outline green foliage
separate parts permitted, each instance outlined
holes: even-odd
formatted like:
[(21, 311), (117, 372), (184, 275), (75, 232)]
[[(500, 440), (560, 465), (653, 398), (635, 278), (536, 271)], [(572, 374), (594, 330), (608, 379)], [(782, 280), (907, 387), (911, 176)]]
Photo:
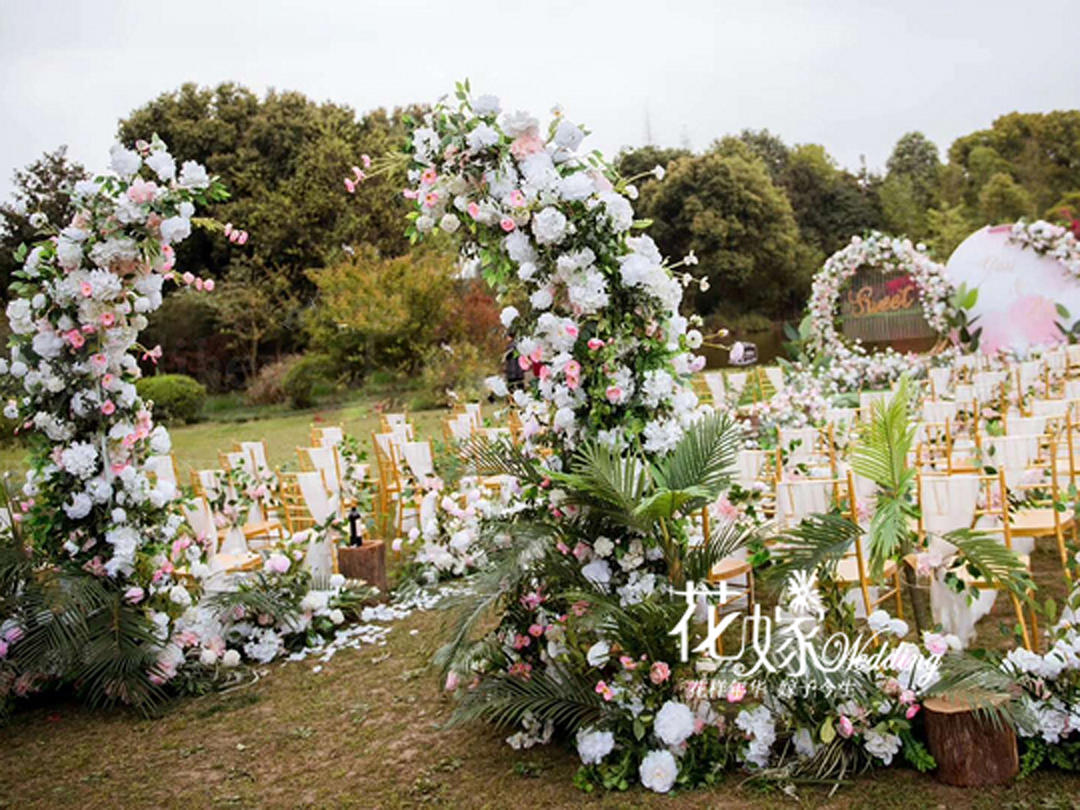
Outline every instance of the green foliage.
[(664, 254), (679, 257), (693, 251), (701, 262), (695, 275), (708, 277), (711, 287), (708, 291), (688, 292), (689, 303), (701, 314), (709, 314), (726, 301), (739, 300), (745, 308), (769, 314), (781, 314), (803, 304), (817, 259), (801, 241), (789, 200), (772, 181), (763, 163), (753, 156), (727, 155), (714, 151), (702, 155), (680, 158), (671, 164), (664, 182), (651, 184), (643, 189), (638, 212), (654, 221), (651, 233)]
[(335, 369), (332, 358), (326, 354), (312, 353), (301, 357), (288, 368), (282, 379), (282, 387), (291, 405), (295, 408), (308, 408), (314, 405), (318, 386), (333, 384)]
[(199, 418), (206, 400), (206, 387), (191, 377), (180, 374), (161, 374), (140, 379), (136, 386), (140, 398), (154, 402), (154, 414), (157, 419), (169, 422), (194, 422)]
[(925, 210), (936, 203), (941, 166), (937, 146), (921, 132), (914, 131), (905, 134), (897, 142), (887, 162), (888, 177), (906, 177), (910, 182), (915, 202), (920, 209)]
[(991, 176), (979, 193), (978, 202), (980, 216), (983, 222), (991, 225), (1014, 222), (1019, 219), (1032, 216), (1035, 207), (1031, 197), (1008, 173), (998, 172)]
[(968, 210), (962, 205), (955, 205), (942, 210), (930, 208), (926, 215), (928, 242), (933, 255), (939, 262), (946, 262), (956, 247), (976, 229), (968, 215)]
[(905, 175), (892, 175), (885, 179), (879, 190), (880, 199), (885, 225), (891, 233), (904, 234), (913, 239), (921, 239), (926, 233), (926, 211), (920, 204), (915, 185), (911, 178)]

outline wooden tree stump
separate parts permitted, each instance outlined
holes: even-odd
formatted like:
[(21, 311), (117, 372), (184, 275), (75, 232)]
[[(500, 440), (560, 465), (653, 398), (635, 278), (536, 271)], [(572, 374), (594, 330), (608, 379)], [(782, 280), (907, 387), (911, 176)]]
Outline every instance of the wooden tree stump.
[(975, 705), (985, 705), (1000, 702), (989, 696), (974, 697), (957, 694), (931, 698), (924, 701), (925, 723), (929, 751), (937, 763), (936, 777), (943, 783), (963, 787), (997, 785), (1011, 782), (1019, 770), (1018, 746), (1014, 729), (1004, 724), (998, 729), (989, 721), (979, 719), (974, 710)]
[(365, 540), (361, 546), (349, 546), (337, 548), (338, 571), (348, 579), (362, 580), (368, 584), (379, 589), (381, 601), (387, 599), (389, 594), (386, 565), (386, 548), (383, 540)]

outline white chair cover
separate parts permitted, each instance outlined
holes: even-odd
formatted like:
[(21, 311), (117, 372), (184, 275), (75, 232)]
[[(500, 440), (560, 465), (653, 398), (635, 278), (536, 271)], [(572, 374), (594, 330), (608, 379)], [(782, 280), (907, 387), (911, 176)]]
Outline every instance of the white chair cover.
[(155, 455), (147, 458), (146, 463), (147, 469), (154, 474), (159, 482), (170, 482), (175, 486), (179, 486), (173, 461), (171, 455)]
[(465, 411), (469, 416), (475, 428), (480, 428), (482, 423), (481, 414), (481, 407), (479, 403), (467, 403), (464, 405)]
[(956, 635), (964, 646), (968, 646), (975, 635), (975, 626), (979, 620), (991, 611), (999, 593), (991, 589), (982, 589), (973, 603), (969, 604), (967, 593), (957, 593), (944, 583), (944, 572), (938, 572), (930, 580), (930, 597), (932, 616), (935, 624), (940, 624), (944, 632)]
[(471, 436), (473, 428), (473, 423), (471, 417), (466, 413), (451, 418), (448, 422), (451, 434), (456, 441), (467, 441)]
[(726, 375), (726, 386), (731, 392), (733, 396), (738, 397), (742, 392), (746, 384), (748, 376), (746, 372), (728, 372)]
[(975, 474), (959, 474), (947, 476), (926, 476), (922, 478), (922, 500), (920, 504), (931, 553), (945, 556), (955, 551), (955, 547), (939, 536), (955, 530), (969, 528), (973, 525), (980, 491), (980, 477)]
[(1033, 387), (1039, 380), (1042, 373), (1042, 363), (1038, 361), (1027, 361), (1019, 364), (1017, 372), (1021, 388), (1026, 391)]
[(952, 373), (951, 367), (938, 367), (929, 369), (928, 375), (932, 385), (935, 396), (940, 397), (949, 392)]
[(889, 395), (889, 391), (878, 391), (876, 392), (860, 392), (859, 399), (860, 417), (862, 421), (867, 422), (871, 421), (875, 402), (886, 402)]
[(1042, 399), (1033, 399), (1030, 406), (1033, 415), (1041, 417), (1048, 418), (1066, 417), (1069, 405), (1068, 400), (1062, 399), (1046, 400)]
[[(1076, 400), (1080, 399), (1080, 380), (1068, 380), (1065, 384), (1065, 399), (1070, 400)], [(1071, 346), (1068, 348), (1080, 348), (1080, 346), (1075, 347)]]
[(973, 385), (969, 384), (959, 384), (954, 387), (954, 401), (961, 407), (971, 407), (975, 400), (975, 389)]
[(334, 445), (315, 448), (307, 448), (307, 452), (311, 461), (317, 472), (322, 474), (326, 486), (329, 490), (332, 497), (339, 497), (341, 490), (341, 485), (338, 474), (336, 455), (337, 451)]
[(957, 404), (955, 401), (939, 400), (932, 401), (928, 400), (923, 402), (922, 411), (922, 417), (925, 422), (935, 423), (954, 422), (956, 418)]
[(430, 442), (406, 442), (401, 448), (405, 461), (416, 481), (422, 481), (435, 475), (432, 452)]
[(725, 396), (724, 377), (722, 372), (713, 371), (704, 373), (703, 378), (713, 398), (714, 402), (722, 402)]
[(777, 484), (777, 514), (782, 526), (792, 526), (797, 524), (808, 515), (827, 512), (832, 501), (833, 485), (831, 480), (805, 479), (807, 480), (782, 481)]
[(1003, 371), (986, 371), (973, 374), (972, 381), (975, 393), (980, 402), (987, 402), (996, 399), (1000, 392), (1000, 386), (1006, 381), (1007, 373)]
[(766, 377), (773, 388), (778, 393), (784, 389), (784, 384), (783, 372), (781, 368), (777, 366), (770, 366), (763, 369)]
[(322, 429), (320, 436), (320, 443), (322, 447), (336, 446), (343, 442), (344, 438), (344, 430), (339, 426), (330, 426)]
[(316, 523), (322, 524), (333, 514), (339, 511), (339, 503), (337, 497), (328, 491), (321, 473), (317, 471), (296, 473), (297, 481), (303, 497), (308, 509)]
[(267, 473), (271, 470), (266, 456), (266, 449), (264, 445), (261, 441), (248, 441), (240, 443), (241, 448), (244, 453), (248, 455), (253, 465), (252, 470)]
[(1039, 436), (1035, 435), (1011, 435), (1003, 437), (988, 437), (983, 440), (986, 461), (997, 468), (1004, 469), (1008, 479), (1015, 480), (1021, 478), (1038, 453)]
[(816, 455), (816, 448), (819, 432), (817, 428), (809, 427), (802, 428), (778, 428), (778, 441), (781, 448), (788, 452), (790, 460), (803, 461)]
[(1010, 416), (1006, 421), (1006, 434), (1009, 436), (1038, 436), (1044, 433), (1046, 425), (1046, 416), (1020, 417), (1014, 417)]
[(748, 449), (743, 449), (737, 453), (737, 482), (745, 489), (749, 489), (758, 479), (764, 466), (768, 451)]

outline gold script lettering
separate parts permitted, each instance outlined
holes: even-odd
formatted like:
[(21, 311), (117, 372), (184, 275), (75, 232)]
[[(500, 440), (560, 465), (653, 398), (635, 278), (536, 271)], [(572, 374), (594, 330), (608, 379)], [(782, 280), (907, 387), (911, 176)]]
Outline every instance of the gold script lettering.
[(912, 284), (892, 295), (887, 295), (875, 300), (871, 286), (865, 286), (857, 290), (848, 291), (848, 302), (851, 307), (851, 316), (860, 317), (883, 313), (898, 311), (910, 308), (915, 304), (916, 289)]

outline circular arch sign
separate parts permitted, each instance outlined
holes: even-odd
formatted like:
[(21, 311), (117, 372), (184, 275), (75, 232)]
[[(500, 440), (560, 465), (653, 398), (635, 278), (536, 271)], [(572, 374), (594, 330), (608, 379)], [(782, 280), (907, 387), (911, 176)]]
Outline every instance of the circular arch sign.
[(1069, 276), (1061, 262), (1010, 241), (1011, 225), (982, 227), (957, 247), (946, 264), (946, 272), (952, 283), (978, 289), (978, 299), (970, 314), (979, 319), (976, 325), (983, 328), (979, 347), (988, 354), (1004, 349), (1024, 352), (1033, 347), (1060, 343), (1064, 339), (1056, 324), (1058, 317), (1056, 304), (1062, 304), (1074, 318), (1080, 317), (1080, 282)]

